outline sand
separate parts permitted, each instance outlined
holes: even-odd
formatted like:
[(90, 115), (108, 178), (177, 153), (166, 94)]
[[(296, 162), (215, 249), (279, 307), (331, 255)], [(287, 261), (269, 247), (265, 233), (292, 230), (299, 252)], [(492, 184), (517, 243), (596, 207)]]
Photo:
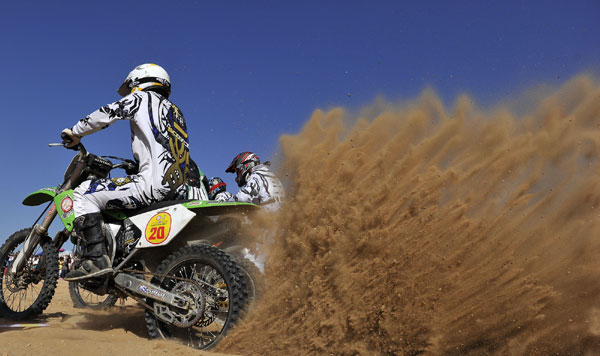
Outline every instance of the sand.
[[(600, 355), (600, 85), (596, 80), (580, 75), (559, 88), (529, 91), (511, 103), (483, 109), (465, 95), (448, 107), (431, 91), (425, 91), (418, 99), (394, 103), (381, 100), (355, 114), (342, 108), (315, 111), (300, 133), (281, 137), (278, 172), (288, 188), (288, 196), (281, 213), (267, 220), (273, 243), (262, 241), (268, 256), (266, 267), (266, 290), (250, 314), (213, 351), (228, 354), (251, 355)], [(61, 280), (55, 299), (38, 322), (48, 322), (49, 328), (0, 329), (0, 355), (183, 355), (203, 353), (166, 341), (147, 340), (142, 310), (134, 304), (107, 313), (73, 309)]]
[(48, 327), (36, 327), (14, 328), (0, 327), (0, 355), (4, 356), (47, 355), (78, 356), (153, 355), (165, 355), (176, 356), (193, 354), (198, 355), (216, 356), (221, 354), (197, 351), (188, 347), (164, 340), (149, 340), (144, 321), (144, 311), (135, 301), (127, 300), (123, 307), (119, 301), (117, 306), (105, 311), (100, 311), (74, 308), (69, 295), (68, 282), (59, 279), (56, 293), (51, 303), (42, 316), (33, 320), (16, 322), (0, 319), (0, 324), (5, 325), (18, 323), (37, 324), (48, 324)]

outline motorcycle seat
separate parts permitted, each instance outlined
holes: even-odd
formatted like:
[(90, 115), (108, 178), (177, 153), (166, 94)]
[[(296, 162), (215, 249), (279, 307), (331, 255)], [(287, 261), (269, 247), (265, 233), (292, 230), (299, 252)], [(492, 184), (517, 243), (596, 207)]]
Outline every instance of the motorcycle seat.
[(181, 200), (169, 200), (161, 201), (157, 203), (141, 208), (137, 209), (123, 210), (122, 212), (129, 217), (141, 214), (150, 211), (157, 209), (163, 208), (174, 205), (189, 202), (194, 200), (192, 199), (183, 199)]

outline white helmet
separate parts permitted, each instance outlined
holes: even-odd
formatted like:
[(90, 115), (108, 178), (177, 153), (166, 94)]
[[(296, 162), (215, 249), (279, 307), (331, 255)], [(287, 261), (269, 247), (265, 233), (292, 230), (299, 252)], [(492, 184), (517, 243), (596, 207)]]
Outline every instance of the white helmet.
[(133, 92), (150, 88), (159, 89), (167, 97), (169, 96), (171, 87), (170, 78), (168, 74), (161, 66), (151, 63), (147, 63), (138, 66), (131, 71), (117, 91), (121, 96), (125, 96)]

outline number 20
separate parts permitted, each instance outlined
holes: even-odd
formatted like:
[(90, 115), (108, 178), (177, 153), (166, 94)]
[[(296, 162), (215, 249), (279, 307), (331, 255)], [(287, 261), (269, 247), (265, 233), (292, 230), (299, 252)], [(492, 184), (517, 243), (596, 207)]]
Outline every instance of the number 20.
[(149, 240), (154, 240), (158, 239), (161, 240), (165, 238), (165, 227), (163, 226), (159, 226), (161, 227), (155, 227), (151, 228), (150, 233)]

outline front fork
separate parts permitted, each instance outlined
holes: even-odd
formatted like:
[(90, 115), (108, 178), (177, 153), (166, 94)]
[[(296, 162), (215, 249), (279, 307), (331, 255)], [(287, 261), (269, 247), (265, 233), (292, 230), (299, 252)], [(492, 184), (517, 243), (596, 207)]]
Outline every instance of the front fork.
[[(14, 275), (15, 274), (24, 267), (26, 262), (32, 254), (36, 246), (40, 243), (42, 236), (47, 236), (49, 227), (57, 215), (55, 204), (52, 201), (50, 209), (46, 215), (41, 225), (35, 224), (24, 242), (23, 252), (17, 255), (10, 268), (9, 272)], [(65, 229), (59, 233), (55, 239), (55, 243), (60, 241), (59, 235), (64, 235)]]
[[(50, 209), (46, 215), (41, 225), (37, 225), (38, 219), (27, 238), (25, 239), (24, 244), (23, 253), (18, 254), (9, 270), (12, 275), (16, 274), (18, 270), (22, 269), (43, 236), (47, 236), (49, 227), (56, 217), (57, 215), (56, 202), (54, 201), (50, 203)], [(66, 182), (61, 186), (58, 195), (74, 187), (82, 172), (86, 166), (86, 162), (78, 162), (74, 170)], [(53, 241), (59, 248), (66, 240), (65, 235), (68, 236), (68, 231), (62, 230)]]

